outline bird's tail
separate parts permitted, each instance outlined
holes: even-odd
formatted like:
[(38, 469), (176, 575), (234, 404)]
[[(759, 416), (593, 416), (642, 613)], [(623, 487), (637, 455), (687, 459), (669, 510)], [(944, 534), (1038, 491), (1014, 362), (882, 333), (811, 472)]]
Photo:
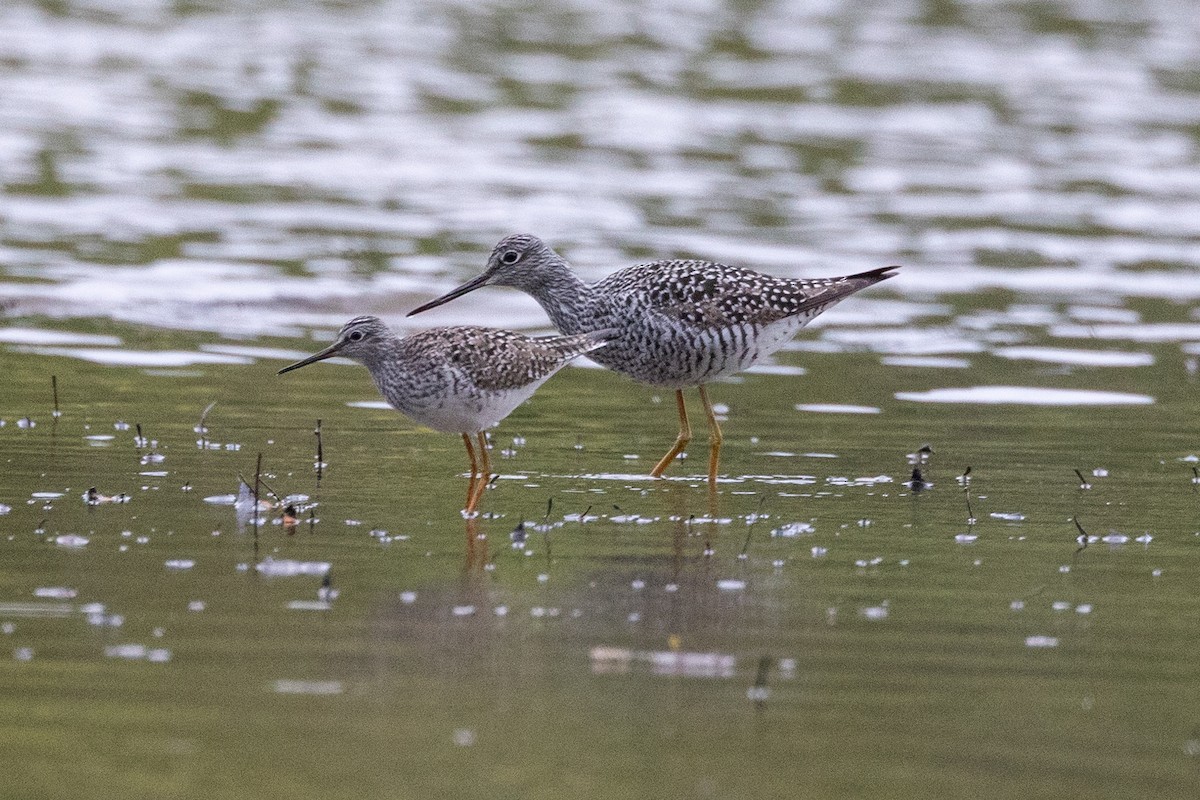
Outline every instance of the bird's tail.
[(900, 267), (894, 265), (874, 269), (852, 275), (820, 281), (813, 289), (807, 300), (803, 304), (802, 311), (814, 316), (853, 294), (894, 276)]
[(902, 268), (898, 265), (892, 265), (873, 269), (845, 277), (841, 280), (852, 281), (865, 281), (867, 286), (896, 276), (896, 270)]

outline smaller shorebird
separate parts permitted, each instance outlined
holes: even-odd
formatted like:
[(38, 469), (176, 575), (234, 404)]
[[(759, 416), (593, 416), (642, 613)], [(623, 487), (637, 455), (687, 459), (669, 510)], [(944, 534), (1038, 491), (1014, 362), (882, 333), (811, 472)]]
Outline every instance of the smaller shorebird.
[[(280, 370), (279, 375), (334, 356), (348, 357), (365, 365), (381, 394), (391, 406), (420, 423), (438, 431), (460, 433), (467, 449), (471, 471), (466, 512), (473, 515), (491, 476), (484, 431), (504, 419), (550, 377), (576, 357), (602, 346), (612, 332), (604, 329), (574, 335), (533, 338), (505, 330), (470, 326), (433, 328), (401, 338), (374, 316), (359, 316), (345, 324), (330, 347)], [(478, 459), (472, 443), (472, 434), (478, 443)]]
[(608, 344), (591, 355), (596, 362), (645, 384), (675, 389), (681, 428), (675, 444), (650, 473), (658, 478), (691, 440), (691, 434), (682, 389), (697, 386), (707, 417), (710, 433), (709, 485), (715, 486), (722, 435), (704, 384), (743, 370), (782, 347), (810, 320), (846, 297), (893, 276), (897, 267), (884, 267), (845, 277), (786, 279), (713, 262), (693, 260), (666, 260), (624, 268), (591, 285), (577, 277), (563, 258), (536, 236), (521, 233), (501, 240), (492, 251), (483, 274), (411, 312), (410, 317), (486, 285), (510, 286), (524, 291), (538, 301), (560, 332), (568, 335), (606, 327), (616, 330)]

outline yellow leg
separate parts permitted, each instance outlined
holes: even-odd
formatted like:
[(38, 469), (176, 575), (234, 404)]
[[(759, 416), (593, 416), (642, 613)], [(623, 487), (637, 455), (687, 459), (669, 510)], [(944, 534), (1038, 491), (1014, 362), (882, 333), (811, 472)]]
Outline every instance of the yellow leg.
[(467, 510), (469, 514), (475, 512), (491, 478), (490, 461), (487, 450), (486, 437), (483, 432), (477, 432), (477, 439), (480, 462), (479, 467), (479, 478), (475, 488), (474, 494), (470, 501)]
[(680, 430), (676, 442), (672, 448), (657, 464), (651, 472), (651, 476), (656, 478), (660, 477), (673, 460), (684, 450), (691, 439), (691, 428), (688, 419), (682, 389), (676, 391), (676, 395), (680, 422)]
[(706, 388), (701, 384), (699, 391), (706, 413), (709, 427), (710, 438), (709, 481), (710, 488), (715, 487), (721, 446), (723, 441), (723, 435), (706, 392)]
[(463, 432), (462, 437), (465, 444), (470, 463), (470, 474), (465, 511), (468, 513), (473, 513), (476, 500), (476, 487), (478, 479), (478, 464), (470, 436)]
[(489, 482), (491, 478), (490, 459), (488, 453), (486, 434), (482, 431), (477, 434), (481, 464), (480, 473), (485, 482)]

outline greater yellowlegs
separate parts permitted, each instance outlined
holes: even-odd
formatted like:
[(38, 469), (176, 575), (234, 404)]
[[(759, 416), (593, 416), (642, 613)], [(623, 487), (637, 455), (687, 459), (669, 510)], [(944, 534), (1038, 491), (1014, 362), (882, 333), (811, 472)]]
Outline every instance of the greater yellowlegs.
[[(600, 330), (570, 335), (533, 338), (505, 330), (470, 326), (433, 328), (401, 338), (374, 316), (359, 316), (345, 324), (330, 347), (280, 370), (279, 375), (334, 356), (348, 357), (366, 365), (378, 389), (390, 405), (416, 421), (438, 431), (460, 433), (467, 449), (471, 473), (466, 511), (473, 514), (491, 476), (484, 431), (500, 422), (564, 365), (576, 357), (602, 346), (612, 331)], [(472, 443), (473, 435), (478, 443), (478, 457)]]
[(535, 236), (523, 234), (506, 237), (493, 250), (482, 274), (444, 295), (411, 311), (410, 317), (488, 284), (518, 288), (536, 299), (562, 334), (573, 334), (602, 327), (616, 330), (611, 342), (591, 355), (599, 363), (645, 384), (675, 389), (681, 429), (674, 445), (650, 473), (658, 478), (692, 439), (682, 389), (698, 386), (710, 429), (709, 484), (715, 486), (722, 435), (704, 384), (747, 368), (780, 348), (814, 317), (850, 295), (893, 276), (897, 267), (889, 266), (843, 277), (790, 279), (700, 260), (666, 260), (624, 268), (591, 285), (578, 278), (560, 255)]

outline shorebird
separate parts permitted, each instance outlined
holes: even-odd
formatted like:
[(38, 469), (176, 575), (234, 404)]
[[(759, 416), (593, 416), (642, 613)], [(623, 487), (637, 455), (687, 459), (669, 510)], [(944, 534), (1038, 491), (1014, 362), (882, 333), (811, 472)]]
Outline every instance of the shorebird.
[(697, 260), (663, 260), (622, 269), (591, 285), (577, 277), (563, 258), (535, 235), (519, 234), (503, 238), (493, 250), (481, 275), (408, 313), (412, 316), (487, 285), (509, 286), (524, 291), (538, 301), (559, 331), (567, 335), (600, 328), (615, 330), (609, 343), (589, 356), (596, 361), (641, 383), (675, 389), (680, 425), (676, 442), (650, 472), (657, 479), (683, 451), (692, 437), (682, 389), (698, 386), (710, 431), (709, 485), (715, 488), (722, 436), (705, 384), (743, 370), (781, 347), (812, 319), (846, 297), (894, 275), (895, 265), (844, 277), (788, 279), (723, 264)]
[[(279, 371), (279, 375), (334, 356), (348, 357), (365, 365), (381, 394), (391, 406), (416, 421), (437, 431), (460, 433), (467, 450), (471, 476), (465, 513), (474, 514), (491, 475), (484, 431), (499, 423), (572, 359), (602, 346), (612, 332), (602, 329), (570, 335), (533, 338), (506, 330), (469, 326), (433, 328), (401, 338), (375, 316), (360, 316), (344, 324), (332, 345)], [(472, 436), (478, 444), (478, 458), (472, 443)]]

